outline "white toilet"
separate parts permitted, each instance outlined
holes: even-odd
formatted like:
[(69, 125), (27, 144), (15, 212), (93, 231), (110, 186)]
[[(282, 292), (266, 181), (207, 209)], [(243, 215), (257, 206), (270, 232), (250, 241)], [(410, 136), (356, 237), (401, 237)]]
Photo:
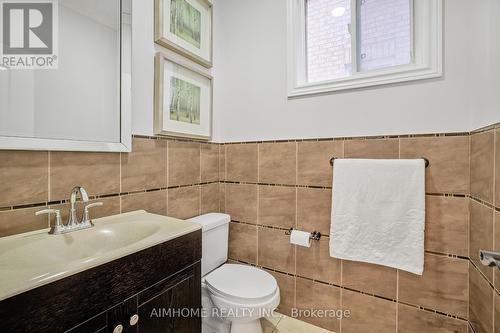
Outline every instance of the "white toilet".
[(267, 272), (255, 267), (236, 264), (226, 264), (228, 257), (228, 239), (230, 216), (226, 214), (211, 213), (193, 218), (189, 221), (199, 223), (202, 227), (202, 303), (204, 311), (203, 324), (203, 333), (262, 333), (260, 318), (271, 315), (273, 310), (277, 307), (280, 301), (280, 292), (275, 278)]

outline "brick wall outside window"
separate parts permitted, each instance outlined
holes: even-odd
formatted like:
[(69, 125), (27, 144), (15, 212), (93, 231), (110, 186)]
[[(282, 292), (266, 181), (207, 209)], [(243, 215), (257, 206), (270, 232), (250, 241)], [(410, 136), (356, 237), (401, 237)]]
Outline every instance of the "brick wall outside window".
[[(352, 70), (351, 57), (351, 41), (349, 26), (351, 19), (350, 0), (307, 0), (307, 56), (308, 82), (315, 82), (340, 78), (349, 76)], [(394, 66), (409, 63), (411, 59), (411, 19), (410, 0), (360, 0), (359, 25), (359, 39), (361, 46), (359, 58), (359, 68), (363, 71)], [(345, 7), (345, 13), (339, 17), (334, 17), (331, 12), (337, 7)]]

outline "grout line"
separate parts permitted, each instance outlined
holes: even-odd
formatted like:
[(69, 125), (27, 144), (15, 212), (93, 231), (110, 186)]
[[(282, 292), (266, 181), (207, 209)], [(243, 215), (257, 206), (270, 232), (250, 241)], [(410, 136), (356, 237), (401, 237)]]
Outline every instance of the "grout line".
[(223, 175), (224, 179), (221, 181), (226, 181), (227, 179), (227, 163), (228, 159), (227, 154), (227, 147), (228, 146), (224, 145), (224, 166)]
[[(256, 211), (257, 209), (256, 228), (256, 234), (257, 232), (256, 239), (256, 262), (258, 265), (259, 261), (259, 230), (260, 232), (259, 225), (259, 195), (260, 189), (258, 185), (257, 188), (257, 206)], [(257, 144), (257, 181), (260, 182), (260, 160), (261, 148), (261, 144)]]
[[(467, 311), (468, 319), (470, 320), (469, 316), (470, 310), (470, 294), (471, 290), (470, 285), (470, 279), (471, 261), (469, 257), (468, 261), (469, 260), (467, 272)], [(469, 238), (467, 243), (468, 249), (468, 255), (470, 255), (469, 250), (470, 252), (470, 246), (469, 248), (470, 240)], [(470, 220), (470, 199), (469, 201), (469, 222)], [(470, 231), (469, 230), (468, 236), (470, 235)], [(470, 228), (470, 223), (468, 224), (469, 228)], [(470, 321), (467, 322), (470, 324)]]
[(293, 307), (296, 308), (297, 308), (297, 276), (295, 275), (293, 275)]
[[(340, 259), (340, 286), (343, 286), (343, 264), (344, 260)], [(340, 306), (343, 311), (344, 308), (343, 296), (344, 298), (343, 292), (343, 288), (340, 288)], [(342, 323), (343, 319), (341, 316), (339, 324), (339, 330), (341, 333), (342, 329)]]
[(495, 318), (496, 314), (495, 307), (495, 300), (498, 298), (494, 296), (496, 295), (494, 293), (493, 298), (492, 310), (493, 314), (492, 312), (493, 324), (493, 332), (496, 332), (495, 326), (496, 328), (495, 321), (496, 321)]
[[(396, 271), (396, 301), (395, 322), (396, 332), (400, 331), (399, 330), (399, 302), (399, 277), (400, 271), (398, 268)], [(398, 159), (401, 159), (401, 139), (398, 139)], [(425, 249), (424, 251), (424, 257), (425, 255)], [(425, 199), (425, 194), (424, 196), (424, 201)], [(425, 174), (424, 177), (425, 179)], [(425, 222), (425, 217), (424, 220)]]
[[(51, 192), (51, 185), (50, 187), (51, 181), (51, 153), (49, 150), (47, 153), (48, 157), (47, 168), (47, 184), (48, 194), (47, 192), (48, 202), (52, 201), (51, 200), (51, 196), (50, 198)], [(47, 214), (47, 220), (48, 228), (50, 228), (50, 215), (52, 214)]]
[(256, 221), (256, 230), (257, 234), (256, 241), (256, 263), (259, 264), (259, 222), (260, 222), (259, 215), (260, 199), (259, 201), (260, 195), (260, 188), (261, 187), (257, 186), (257, 199), (256, 208), (257, 212)]
[[(496, 208), (495, 206), (496, 202), (496, 157), (495, 159), (496, 151), (496, 130), (493, 130), (493, 178), (492, 185), (493, 189), (492, 194), (493, 210), (494, 208), (493, 215), (493, 231), (492, 244), (492, 249), (495, 250), (496, 234), (496, 230), (495, 226), (496, 224), (496, 216), (495, 212)], [(493, 332), (495, 332), (495, 296), (492, 299), (492, 317), (493, 319), (492, 324), (493, 328)], [(496, 285), (495, 281), (497, 276), (496, 271), (493, 271), (492, 278), (492, 287), (495, 292), (495, 285)]]
[(227, 154), (227, 147), (228, 146), (224, 145), (224, 160), (223, 181), (220, 183), (223, 185), (224, 193), (224, 212), (227, 212), (227, 192), (226, 185), (224, 182), (227, 178), (227, 163), (228, 159)]
[(261, 144), (257, 144), (257, 184), (261, 183), (260, 182), (260, 158)]
[(496, 289), (492, 282), (488, 279), (484, 273), (475, 262), (471, 259), (469, 259), (470, 264), (472, 265), (474, 269), (476, 269), (480, 275), (489, 285), (493, 290), (495, 292), (500, 296), (500, 291)]
[[(199, 144), (198, 152), (199, 154), (199, 181), (201, 184), (202, 180), (202, 159), (201, 155), (202, 149), (202, 144)], [(201, 215), (202, 211), (202, 187), (203, 186), (199, 185), (198, 192), (198, 205), (199, 203), (198, 211), (198, 215)]]
[(123, 192), (122, 177), (123, 179), (122, 168), (122, 154), (120, 151), (119, 156), (119, 191), (120, 193)]
[[(295, 184), (298, 184), (298, 143), (295, 143)], [(294, 246), (293, 250), (294, 252), (294, 272), (296, 275), (297, 271), (297, 246)], [(295, 188), (295, 210), (294, 214), (295, 218), (295, 228), (297, 228), (297, 188)]]
[[(172, 141), (167, 141), (166, 148), (167, 149), (166, 154), (166, 174), (167, 172), (166, 178), (167, 176), (166, 180), (167, 188), (169, 187), (170, 183), (170, 177), (169, 179), (170, 173), (170, 152), (171, 146), (170, 148), (171, 142)], [(166, 201), (166, 209), (168, 215), (169, 213), (169, 191), (167, 190)]]
[(401, 159), (401, 139), (398, 139), (398, 159)]
[(222, 146), (220, 145), (218, 145), (218, 151), (217, 149), (218, 156), (218, 160), (217, 158), (218, 163), (217, 165), (218, 175), (217, 173), (218, 184), (217, 188), (218, 194), (218, 212), (222, 212), (221, 205), (221, 187), (220, 183), (221, 179), (221, 152)]
[(51, 185), (50, 187), (51, 181), (51, 151), (48, 151), (47, 154), (48, 154), (47, 175), (48, 182), (47, 186), (48, 192), (47, 196), (48, 198), (48, 202), (52, 201), (51, 200)]
[[(202, 215), (202, 186), (200, 185), (198, 185), (198, 205), (199, 203), (198, 215)], [(168, 195), (167, 196), (168, 198)]]
[(396, 309), (395, 313), (396, 319), (395, 317), (396, 323), (396, 332), (398, 332), (399, 312), (399, 277), (400, 271), (398, 268), (396, 271)]
[[(122, 154), (120, 151), (119, 162), (120, 160), (119, 167), (119, 173), (120, 175), (119, 190), (121, 194), (123, 190), (122, 180), (123, 176), (122, 169)], [(122, 199), (120, 195), (119, 200), (119, 210), (121, 214), (123, 210), (122, 207)], [(132, 144), (133, 146), (133, 141)]]
[[(470, 196), (471, 191), (470, 187), (471, 183), (471, 168), (472, 162), (471, 149), (472, 139), (471, 141), (471, 136), (469, 134), (468, 141), (468, 164), (469, 168), (468, 169), (469, 173), (468, 178), (468, 182), (469, 186), (468, 191), (469, 192), (467, 206), (468, 211), (467, 218), (467, 254), (469, 258), (470, 256), (470, 245), (471, 239), (470, 241), (471, 223), (471, 194)], [(468, 270), (468, 278), (467, 283), (468, 291), (467, 298), (468, 296), (467, 309), (467, 310), (469, 314), (470, 292), (470, 288), (469, 284), (470, 278), (469, 273), (470, 275), (470, 270)]]
[(299, 159), (298, 152), (298, 143), (295, 143), (295, 185), (297, 185), (299, 183), (298, 178), (298, 157)]
[(256, 185), (265, 186), (286, 187), (293, 187), (304, 188), (323, 189), (332, 189), (332, 187), (322, 186), (299, 185), (287, 184), (283, 184), (263, 183), (256, 182), (236, 181), (223, 181), (223, 182), (228, 184), (247, 185)]
[(495, 207), (497, 206), (491, 205), (491, 204), (476, 197), (469, 195), (468, 197), (473, 201), (486, 207), (498, 212), (500, 212), (500, 207)]
[[(295, 259), (295, 263), (294, 270), (295, 274), (293, 278), (293, 305), (296, 309), (297, 307), (297, 255), (297, 246), (294, 247)], [(298, 228), (299, 223), (298, 218), (298, 187), (295, 187), (295, 212), (294, 217), (295, 215), (294, 228)], [(296, 174), (296, 182), (294, 183), (298, 184), (298, 144), (296, 144), (296, 166), (295, 170)]]

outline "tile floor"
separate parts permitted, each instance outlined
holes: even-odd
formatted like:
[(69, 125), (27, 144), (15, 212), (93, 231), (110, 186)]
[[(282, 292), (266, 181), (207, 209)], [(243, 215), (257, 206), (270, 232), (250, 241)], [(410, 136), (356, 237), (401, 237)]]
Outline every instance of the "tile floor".
[(274, 317), (265, 318), (261, 319), (261, 324), (263, 329), (263, 333), (305, 333), (303, 332), (312, 333), (331, 333), (330, 331), (323, 329), (293, 318), (283, 315), (277, 313)]

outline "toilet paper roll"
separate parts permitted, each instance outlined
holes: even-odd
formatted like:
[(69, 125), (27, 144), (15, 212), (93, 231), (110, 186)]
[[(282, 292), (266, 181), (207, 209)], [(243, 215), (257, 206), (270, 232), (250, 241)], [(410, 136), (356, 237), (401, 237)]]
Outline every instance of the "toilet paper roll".
[(292, 244), (301, 246), (306, 247), (310, 247), (311, 244), (310, 233), (302, 231), (296, 230), (292, 230), (290, 236), (290, 243)]

